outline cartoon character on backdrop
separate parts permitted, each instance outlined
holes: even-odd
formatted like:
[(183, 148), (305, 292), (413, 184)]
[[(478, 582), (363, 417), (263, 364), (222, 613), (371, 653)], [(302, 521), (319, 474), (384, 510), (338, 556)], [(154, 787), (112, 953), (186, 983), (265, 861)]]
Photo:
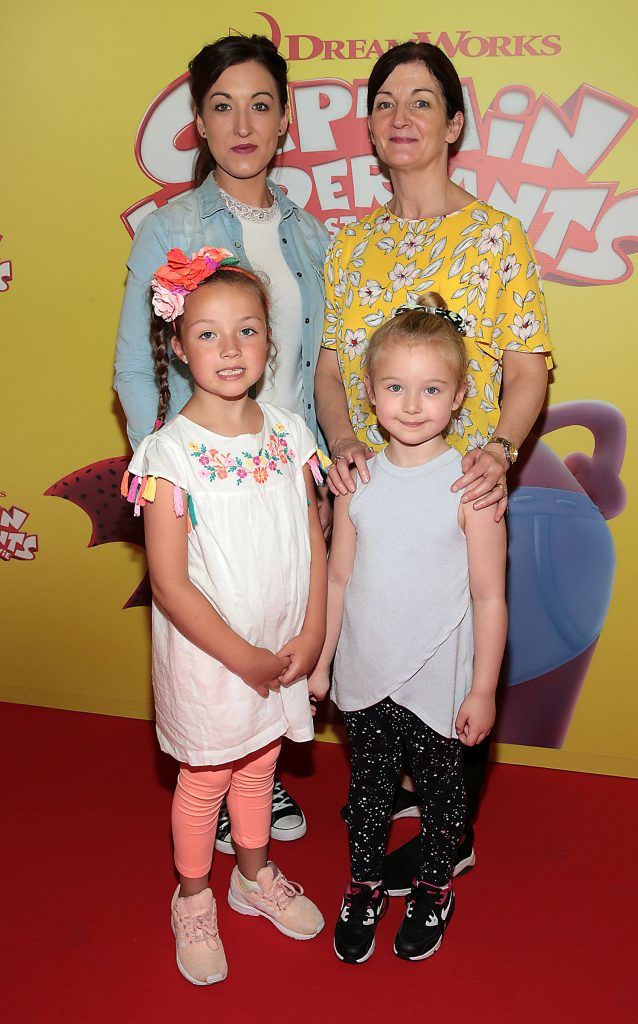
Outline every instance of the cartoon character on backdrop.
[[(615, 566), (613, 539), (605, 521), (621, 513), (625, 505), (625, 490), (619, 479), (626, 443), (626, 424), (619, 410), (603, 402), (585, 401), (551, 406), (537, 426), (538, 437), (566, 426), (579, 425), (591, 430), (596, 444), (591, 458), (578, 452), (561, 461), (541, 439), (529, 446), (512, 473), (508, 530), (509, 538), (508, 602), (510, 617), (507, 652), (503, 670), (499, 716), (494, 736), (498, 741), (535, 746), (561, 747), (605, 619), (612, 594)], [(93, 523), (89, 547), (119, 541), (144, 546), (142, 522), (130, 516), (126, 502), (120, 495), (118, 484), (129, 457), (104, 460), (71, 473), (50, 487), (45, 494), (64, 498), (82, 507)], [(123, 607), (150, 606), (151, 597), (147, 574)], [(318, 713), (319, 721), (335, 718), (326, 704)]]
[[(130, 461), (130, 456), (125, 455), (104, 460), (81, 468), (60, 479), (44, 492), (46, 496), (56, 496), (70, 501), (80, 507), (90, 517), (92, 532), (87, 547), (92, 547), (119, 541), (144, 547), (143, 518), (131, 516), (129, 503), (120, 494), (120, 483)], [(123, 607), (151, 606), (151, 591), (149, 578), (148, 572)]]
[(610, 605), (615, 569), (615, 556), (612, 535), (605, 521), (621, 514), (626, 502), (625, 489), (619, 478), (626, 446), (626, 425), (620, 411), (604, 402), (584, 401), (551, 406), (536, 426), (537, 437), (574, 424), (586, 427), (593, 434), (595, 446), (591, 458), (579, 452), (570, 455), (562, 462), (541, 439), (526, 447), (527, 453), (511, 473), (508, 525), (508, 591), (509, 631), (500, 692), (500, 709), (494, 736), (498, 741), (535, 746), (561, 747)]

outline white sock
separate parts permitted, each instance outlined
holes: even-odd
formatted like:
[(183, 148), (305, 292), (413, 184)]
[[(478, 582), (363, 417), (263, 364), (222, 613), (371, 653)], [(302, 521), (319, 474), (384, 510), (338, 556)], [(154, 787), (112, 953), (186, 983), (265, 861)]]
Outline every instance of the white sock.
[(249, 880), (243, 876), (241, 872), (237, 869), (240, 887), (247, 891), (260, 891), (260, 887), (256, 881)]

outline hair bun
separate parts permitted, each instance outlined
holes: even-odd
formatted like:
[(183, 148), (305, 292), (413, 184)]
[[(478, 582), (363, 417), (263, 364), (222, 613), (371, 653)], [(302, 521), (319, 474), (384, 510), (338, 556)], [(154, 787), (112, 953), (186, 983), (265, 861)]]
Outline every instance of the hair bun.
[(418, 304), (425, 307), (435, 308), (447, 310), (448, 306), (446, 302), (440, 294), (433, 291), (431, 291), (419, 297)]

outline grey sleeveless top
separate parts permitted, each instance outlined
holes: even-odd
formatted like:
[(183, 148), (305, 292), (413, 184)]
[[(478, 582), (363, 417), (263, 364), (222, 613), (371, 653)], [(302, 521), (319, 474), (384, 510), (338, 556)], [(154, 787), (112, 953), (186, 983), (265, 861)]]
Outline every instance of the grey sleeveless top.
[(352, 711), (372, 706), (387, 697), (407, 708), (442, 736), (455, 736), (454, 724), (460, 705), (471, 688), (473, 656), (472, 623), (466, 538), (458, 523), (460, 493), (453, 494), (449, 488), (461, 474), (461, 455), (451, 448), (424, 465), (406, 468), (393, 465), (382, 451), (368, 463), (370, 482), (358, 484), (348, 510), (358, 536), (353, 572), (346, 588), (342, 631), (335, 657), (331, 695), (341, 710)]

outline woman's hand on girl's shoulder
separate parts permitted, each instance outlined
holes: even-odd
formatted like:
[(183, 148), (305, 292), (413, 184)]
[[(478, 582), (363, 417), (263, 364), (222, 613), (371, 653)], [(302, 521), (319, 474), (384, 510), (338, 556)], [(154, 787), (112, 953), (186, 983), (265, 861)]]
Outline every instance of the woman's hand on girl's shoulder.
[(463, 455), (462, 464), (463, 475), (452, 486), (452, 491), (466, 490), (461, 499), (463, 504), (471, 503), (476, 510), (495, 505), (494, 516), (495, 522), (499, 522), (506, 513), (508, 502), (508, 494), (506, 482), (506, 475), (509, 465), (502, 449), (498, 452), (481, 448), (475, 448)]
[(282, 654), (277, 655), (264, 648), (253, 647), (247, 666), (241, 673), (241, 677), (246, 684), (252, 688), (262, 697), (267, 697), (270, 690), (279, 690), (281, 684), (280, 677), (286, 673), (290, 667), (291, 658)]
[(367, 483), (369, 479), (369, 473), (366, 465), (366, 461), (374, 457), (375, 452), (355, 438), (337, 441), (333, 447), (332, 456), (333, 463), (328, 472), (327, 481), (331, 491), (336, 496), (355, 492), (356, 485), (352, 470), (352, 466), (356, 469), (363, 483)]
[(299, 634), (291, 639), (278, 653), (278, 657), (289, 659), (289, 663), (285, 671), (277, 678), (282, 686), (288, 686), (304, 676), (309, 676), (316, 664), (322, 649), (324, 637), (319, 633), (302, 630)]

